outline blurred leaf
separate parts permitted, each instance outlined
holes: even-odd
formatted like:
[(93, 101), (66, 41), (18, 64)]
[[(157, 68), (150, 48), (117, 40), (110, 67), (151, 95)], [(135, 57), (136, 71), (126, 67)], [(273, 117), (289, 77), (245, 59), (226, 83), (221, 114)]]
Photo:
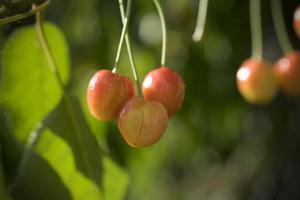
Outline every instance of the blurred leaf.
[[(68, 199), (63, 191), (61, 187), (55, 188), (48, 185), (58, 181), (49, 175), (53, 169), (59, 176), (60, 180), (70, 193), (71, 199), (78, 199), (99, 200), (103, 195), (102, 186), (104, 182), (104, 192), (112, 193), (113, 197), (108, 199), (122, 199), (128, 181), (126, 174), (106, 160), (103, 167), (101, 162), (103, 158), (102, 153), (93, 134), (91, 133), (88, 125), (84, 118), (79, 102), (74, 98), (67, 96), (68, 100), (64, 100), (44, 121), (41, 127), (31, 134), (33, 143), (29, 145), (21, 165), (17, 182), (13, 193), (18, 197), (26, 196), (30, 199), (54, 199), (53, 195), (56, 194), (55, 199)], [(114, 185), (114, 191), (111, 191), (111, 185), (107, 179), (117, 180), (119, 184)], [(40, 185), (40, 177), (48, 177), (49, 181), (43, 181), (44, 185)], [(102, 181), (102, 169), (104, 166), (104, 181)], [(34, 192), (37, 187), (39, 192)], [(46, 161), (47, 165), (42, 163)]]
[[(53, 163), (53, 159), (65, 152), (65, 148), (59, 148), (59, 144), (51, 144), (58, 139), (51, 139), (53, 134), (54, 135), (66, 143), (66, 146), (70, 148), (71, 152), (67, 154), (71, 156), (73, 151), (75, 166), (85, 175), (94, 181), (97, 185), (101, 186), (102, 166), (101, 162), (102, 156), (102, 152), (96, 141), (95, 137), (91, 134), (90, 129), (84, 118), (78, 99), (72, 98), (66, 94), (63, 100), (55, 110), (49, 114), (38, 129), (32, 133), (28, 144), (30, 148), (33, 148), (51, 163)], [(58, 161), (67, 161), (70, 157), (63, 154), (63, 159)]]
[[(63, 177), (56, 171), (55, 166), (60, 167), (61, 163), (53, 166), (46, 157), (45, 159), (39, 152), (31, 151), (31, 149), (27, 149), (24, 159), (26, 159), (26, 161), (23, 160), (21, 167), (18, 172), (19, 175), (12, 186), (11, 191), (13, 197), (17, 200), (29, 200), (34, 199), (47, 200), (51, 200), (55, 199), (60, 200), (71, 200), (71, 194), (67, 189), (63, 180)], [(58, 142), (53, 142), (53, 137), (50, 141), (53, 148), (60, 150), (62, 149)], [(64, 153), (66, 152), (62, 152), (57, 155), (51, 155), (54, 159), (60, 156), (66, 155), (65, 157), (61, 157), (65, 160), (68, 160), (69, 156)], [(45, 134), (45, 139), (50, 137)], [(73, 170), (68, 173), (72, 174)], [(55, 137), (59, 140), (61, 138)], [(48, 150), (51, 152), (52, 148)], [(50, 135), (53, 136), (54, 134)]]
[[(39, 44), (35, 27), (24, 27), (15, 32), (6, 42), (2, 56), (2, 79), (1, 104), (7, 111), (9, 123), (16, 138), (24, 143), (28, 140), (17, 174), (17, 178), (13, 185), (12, 194), (17, 199), (87, 199), (91, 200), (103, 198), (112, 199), (123, 199), (128, 183), (128, 175), (107, 157), (103, 158), (101, 150), (87, 123), (78, 101), (65, 94), (62, 102), (47, 116), (50, 111), (56, 106), (61, 98), (62, 93), (57, 83), (56, 78), (50, 70)], [(69, 76), (68, 50), (64, 37), (53, 24), (45, 24), (45, 30), (50, 46), (58, 65), (59, 71), (66, 83)], [(30, 88), (24, 95), (24, 89)], [(102, 167), (106, 175), (103, 176)], [(38, 123), (43, 119), (43, 123)]]
[[(29, 134), (46, 115), (57, 105), (61, 98), (62, 93), (54, 75), (51, 71), (39, 43), (36, 31), (34, 26), (29, 26), (18, 29), (11, 36), (5, 43), (2, 54), (2, 83), (0, 93), (0, 103), (4, 105), (9, 112), (11, 122), (13, 131), (21, 142), (25, 142)], [(66, 83), (69, 78), (69, 59), (68, 48), (63, 33), (54, 25), (50, 23), (45, 23), (45, 33), (57, 63), (59, 72)]]
[(108, 200), (117, 200), (124, 199), (127, 189), (127, 187), (129, 183), (129, 179), (127, 174), (108, 157), (104, 157), (103, 161), (104, 173), (104, 189), (105, 199)]
[[(57, 135), (52, 130), (47, 128), (42, 133), (32, 153), (29, 149), (28, 151), (25, 160), (23, 161), (19, 176), (13, 191), (14, 196), (18, 199), (37, 199), (45, 200), (60, 199), (68, 200), (75, 199), (73, 200), (82, 199), (101, 199), (101, 193), (98, 186), (80, 172), (76, 166), (76, 161), (69, 144)], [(41, 178), (43, 179), (41, 185)]]

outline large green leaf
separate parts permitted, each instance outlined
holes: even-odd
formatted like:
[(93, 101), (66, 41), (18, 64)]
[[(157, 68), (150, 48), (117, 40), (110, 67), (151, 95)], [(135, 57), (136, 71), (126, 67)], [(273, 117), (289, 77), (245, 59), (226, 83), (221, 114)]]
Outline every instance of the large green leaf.
[[(104, 158), (95, 137), (90, 131), (88, 124), (86, 122), (80, 106), (77, 100), (71, 97), (67, 95), (62, 102), (44, 121), (41, 127), (32, 133), (31, 141), (20, 166), (19, 175), (13, 193), (16, 199), (24, 199), (25, 196), (28, 199), (79, 199), (96, 200), (105, 198), (106, 194), (111, 199), (122, 199), (128, 183), (128, 178), (126, 174), (111, 161)], [(56, 182), (59, 184), (63, 184), (69, 192), (69, 196), (60, 188), (51, 187)], [(54, 179), (51, 175), (53, 170), (59, 176), (60, 181)], [(41, 185), (41, 178), (47, 177), (47, 182), (43, 181)], [(37, 188), (39, 192), (36, 192)]]
[[(35, 26), (27, 26), (19, 29), (11, 35), (4, 45), (2, 53), (2, 64), (0, 96), (0, 102), (7, 109), (14, 133), (20, 141), (25, 142), (29, 134), (46, 115), (57, 105), (61, 98), (62, 94), (56, 79), (47, 63), (45, 56), (41, 48), (36, 31)], [(63, 34), (57, 26), (47, 22), (44, 26), (46, 35), (55, 60), (57, 62), (58, 70), (61, 75), (64, 82), (67, 82), (69, 78), (69, 57), (68, 48)]]
[[(25, 144), (23, 156), (18, 169), (16, 178), (12, 185), (12, 194), (15, 199), (38, 199), (42, 200), (59, 199), (65, 200), (72, 199), (86, 199), (90, 200), (107, 199), (122, 199), (125, 194), (128, 182), (127, 174), (102, 152), (95, 137), (91, 132), (85, 116), (78, 101), (67, 94), (63, 94), (57, 82), (46, 61), (37, 37), (35, 27), (30, 26), (18, 30), (9, 38), (4, 47), (2, 58), (2, 81), (0, 97), (0, 103), (6, 111), (6, 117), (16, 138)], [(62, 33), (53, 24), (46, 24), (44, 28), (59, 71), (66, 83), (69, 77), (69, 71), (68, 50)]]

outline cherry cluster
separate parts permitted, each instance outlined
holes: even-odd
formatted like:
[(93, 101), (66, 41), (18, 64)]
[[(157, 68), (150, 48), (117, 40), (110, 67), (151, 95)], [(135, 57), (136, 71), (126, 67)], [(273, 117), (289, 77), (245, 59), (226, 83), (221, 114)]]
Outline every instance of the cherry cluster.
[(249, 59), (244, 61), (237, 73), (237, 82), (238, 88), (243, 97), (249, 102), (255, 104), (264, 104), (270, 102), (275, 96), (280, 87), (282, 88), (283, 92), (287, 94), (287, 95), (299, 97), (300, 95), (300, 52), (296, 51), (293, 51), (288, 53), (278, 60), (273, 67), (271, 63), (265, 60), (253, 59)]
[[(141, 87), (130, 46), (129, 37), (127, 32), (127, 28), (131, 4), (131, 0), (127, 0), (127, 11), (125, 17), (124, 12), (123, 1), (120, 0), (120, 9), (123, 25), (122, 31), (115, 62), (115, 66), (113, 70), (100, 70), (93, 76), (89, 83), (87, 91), (87, 100), (89, 109), (92, 115), (99, 120), (105, 121), (112, 120), (118, 120), (118, 127), (125, 141), (132, 147), (145, 147), (153, 145), (161, 138), (164, 133), (168, 123), (168, 119), (176, 113), (181, 108), (185, 94), (185, 85), (180, 75), (171, 69), (165, 66), (166, 44), (167, 38), (165, 21), (162, 9), (158, 0), (153, 0), (158, 12), (161, 21), (162, 29), (162, 42), (161, 67), (150, 71), (146, 76)], [(133, 74), (136, 84), (128, 77), (117, 74), (118, 65), (124, 40), (125, 40)]]
[[(247, 102), (255, 104), (265, 104), (271, 101), (276, 95), (280, 88), (287, 95), (295, 97), (300, 97), (300, 52), (292, 49), (291, 45), (284, 49), (287, 45), (280, 41), (282, 44), (283, 50), (285, 51), (285, 55), (278, 60), (275, 64), (273, 64), (265, 60), (265, 59), (253, 57), (244, 61), (237, 72), (237, 85), (240, 92)], [(294, 29), (299, 39), (300, 37), (300, 5), (296, 10), (294, 14)], [(283, 37), (287, 37), (287, 35), (278, 34), (278, 36)], [(278, 27), (278, 32), (282, 31), (282, 27)], [(278, 11), (275, 4), (274, 13)], [(274, 16), (275, 20), (275, 24), (277, 22)], [(281, 21), (279, 21), (279, 26)]]
[(95, 118), (105, 121), (118, 119), (118, 126), (121, 133), (126, 142), (131, 146), (136, 147), (143, 147), (152, 145), (160, 139), (166, 129), (168, 122), (168, 118), (175, 114), (180, 109), (182, 105), (185, 93), (185, 85), (180, 75), (169, 68), (165, 67), (160, 67), (149, 72), (144, 79), (142, 87), (142, 91), (144, 98), (136, 96), (135, 86), (133, 81), (128, 77), (119, 75), (109, 70), (100, 70), (93, 76), (89, 83), (87, 91), (87, 100), (90, 111)]

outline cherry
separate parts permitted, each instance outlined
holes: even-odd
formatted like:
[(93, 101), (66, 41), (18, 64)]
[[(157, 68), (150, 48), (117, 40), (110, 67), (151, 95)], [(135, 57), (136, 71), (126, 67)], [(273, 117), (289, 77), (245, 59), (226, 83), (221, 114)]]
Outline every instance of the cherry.
[(278, 89), (278, 84), (276, 80), (275, 74), (272, 69), (272, 65), (264, 60), (253, 59), (249, 59), (244, 61), (239, 69), (237, 73), (237, 85), (240, 92), (247, 102), (255, 104), (263, 104), (267, 103), (272, 100), (276, 94)]
[(279, 59), (275, 65), (275, 72), (276, 76), (278, 79), (284, 92), (292, 96), (300, 96), (300, 52), (295, 51), (291, 51), (293, 52), (288, 53), (283, 57)]
[(120, 112), (125, 103), (132, 97), (135, 95), (134, 84), (132, 80), (127, 77), (112, 73), (110, 70), (101, 70), (96, 72), (90, 81), (88, 86), (87, 93), (87, 101), (89, 109), (92, 115), (97, 119), (106, 121), (108, 120), (117, 119)]
[(293, 21), (294, 29), (299, 39), (300, 37), (300, 4), (296, 9), (294, 13), (294, 19)]
[(124, 139), (130, 146), (135, 147), (145, 147), (150, 146), (157, 142), (162, 136), (167, 126), (168, 120), (168, 115), (166, 110), (160, 102), (156, 101), (152, 101), (144, 100), (138, 97), (132, 97), (126, 104), (122, 110), (119, 117), (118, 124), (119, 129)]
[(180, 109), (182, 105), (185, 94), (185, 85), (180, 75), (174, 71), (169, 68), (165, 67), (160, 67), (160, 68), (150, 71), (146, 76), (144, 80), (142, 89), (145, 100), (156, 100), (162, 103), (165, 107), (168, 113), (169, 117), (176, 113)]

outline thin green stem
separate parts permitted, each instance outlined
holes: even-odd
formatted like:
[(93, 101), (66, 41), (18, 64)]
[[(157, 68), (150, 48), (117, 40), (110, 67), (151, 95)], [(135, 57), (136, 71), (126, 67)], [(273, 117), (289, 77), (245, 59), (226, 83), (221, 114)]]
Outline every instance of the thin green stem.
[(200, 0), (199, 3), (198, 13), (197, 18), (195, 30), (192, 37), (195, 42), (199, 42), (201, 39), (202, 38), (205, 26), (207, 13), (208, 4), (208, 0)]
[(262, 42), (263, 44), (262, 38), (262, 34), (261, 15), (261, 4), (260, 0), (249, 0), (250, 2), (250, 23), (251, 27), (252, 53), (252, 58), (261, 59), (262, 59)]
[[(47, 42), (43, 27), (43, 22), (42, 13), (39, 11), (37, 11), (36, 14), (36, 27), (39, 40), (42, 48), (46, 57), (49, 66), (55, 75), (60, 86), (63, 91), (64, 89), (64, 85), (61, 77), (58, 71), (57, 65), (56, 64), (53, 58), (53, 55), (50, 49), (48, 42)], [(35, 7), (34, 5), (33, 8)]]
[(113, 70), (114, 74), (118, 69), (119, 64), (120, 60), (121, 52), (122, 54), (123, 45), (126, 33), (127, 33), (128, 24), (130, 15), (131, 9), (132, 0), (128, 0), (127, 3), (127, 7), (126, 16), (124, 20), (123, 25), (122, 31), (120, 39), (116, 56), (115, 61), (115, 65)]
[(2, 25), (16, 21), (17, 21), (30, 16), (33, 15), (38, 12), (43, 10), (49, 5), (50, 1), (51, 0), (48, 0), (43, 3), (39, 5), (34, 7), (29, 11), (22, 13), (0, 19), (0, 25)]
[[(136, 83), (137, 91), (138, 96), (143, 97), (141, 86), (138, 73), (137, 70), (134, 58), (132, 53), (132, 49), (131, 46), (128, 31), (125, 35), (125, 39), (127, 50), (128, 55), (132, 70), (133, 75)], [(124, 7), (123, 0), (119, 0), (119, 7), (121, 15), (121, 19), (123, 24), (125, 23), (125, 11)], [(128, 11), (128, 6), (127, 4), (127, 13)]]
[(159, 17), (161, 22), (162, 36), (162, 45), (161, 62), (161, 66), (164, 66), (165, 64), (166, 51), (167, 35), (166, 24), (163, 12), (160, 4), (158, 0), (153, 0), (154, 3), (158, 12)]
[[(48, 64), (52, 71), (55, 75), (63, 94), (63, 102), (67, 111), (67, 112), (70, 117), (71, 124), (73, 125), (74, 129), (74, 136), (78, 145), (78, 146), (81, 150), (80, 152), (83, 160), (83, 164), (84, 164), (88, 174), (93, 176), (93, 170), (91, 170), (90, 166), (92, 165), (89, 160), (85, 150), (84, 149), (86, 148), (82, 142), (83, 142), (82, 136), (81, 133), (83, 130), (81, 130), (80, 126), (76, 122), (77, 120), (75, 111), (73, 109), (71, 97), (70, 97), (65, 89), (62, 79), (58, 71), (58, 68), (56, 63), (54, 60), (54, 58), (46, 38), (43, 27), (43, 21), (42, 14), (39, 10), (36, 14), (36, 27), (40, 43), (43, 50), (47, 59)], [(32, 6), (35, 7), (35, 5)]]
[(271, 0), (271, 6), (272, 14), (274, 25), (275, 31), (280, 45), (284, 52), (287, 53), (293, 50), (293, 47), (289, 39), (288, 35), (284, 21), (283, 13), (282, 9), (282, 5), (280, 0)]

